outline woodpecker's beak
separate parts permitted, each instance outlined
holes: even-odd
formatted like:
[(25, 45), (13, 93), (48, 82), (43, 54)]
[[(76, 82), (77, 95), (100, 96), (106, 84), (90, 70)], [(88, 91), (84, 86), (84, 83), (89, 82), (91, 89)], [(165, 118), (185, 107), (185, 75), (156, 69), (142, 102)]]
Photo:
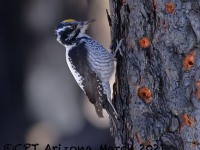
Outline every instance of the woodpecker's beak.
[(83, 22), (83, 25), (88, 25), (93, 22), (95, 21), (95, 19), (91, 19), (93, 20)]
[(93, 20), (87, 21), (80, 22), (80, 23), (77, 27), (77, 29), (81, 29), (82, 31), (86, 31), (88, 27), (91, 23), (95, 21), (95, 19), (91, 19)]

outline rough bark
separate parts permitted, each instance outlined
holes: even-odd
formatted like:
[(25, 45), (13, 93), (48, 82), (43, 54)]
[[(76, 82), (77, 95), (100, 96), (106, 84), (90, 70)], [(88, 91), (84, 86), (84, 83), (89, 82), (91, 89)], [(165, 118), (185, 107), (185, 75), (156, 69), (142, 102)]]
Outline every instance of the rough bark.
[(181, 150), (200, 149), (200, 57), (200, 0), (178, 0), (174, 1), (162, 0), (110, 0), (110, 19), (112, 42), (112, 48), (116, 48), (116, 41), (124, 39), (122, 46), (123, 56), (117, 54), (116, 80), (114, 87), (114, 98), (113, 102), (119, 115), (119, 123), (114, 135), (116, 146), (126, 146), (137, 150), (142, 149), (152, 149)]

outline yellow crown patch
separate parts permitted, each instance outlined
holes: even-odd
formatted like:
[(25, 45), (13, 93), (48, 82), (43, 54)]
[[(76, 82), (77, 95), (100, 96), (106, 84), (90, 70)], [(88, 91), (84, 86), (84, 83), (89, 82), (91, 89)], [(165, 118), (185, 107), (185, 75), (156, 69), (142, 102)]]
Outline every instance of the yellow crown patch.
[(68, 20), (64, 20), (64, 22), (68, 23), (76, 21), (73, 19), (66, 19)]

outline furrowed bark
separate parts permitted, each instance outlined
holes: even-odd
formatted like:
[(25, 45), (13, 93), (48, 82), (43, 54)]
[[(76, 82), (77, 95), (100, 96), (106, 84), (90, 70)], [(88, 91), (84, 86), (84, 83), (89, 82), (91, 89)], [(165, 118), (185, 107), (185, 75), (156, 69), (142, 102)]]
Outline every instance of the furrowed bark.
[(142, 149), (151, 149), (181, 150), (200, 149), (200, 57), (200, 0), (191, 1), (185, 0), (170, 1), (166, 0), (110, 0), (110, 19), (112, 43), (112, 48), (116, 48), (116, 41), (124, 39), (122, 46), (123, 56), (117, 54), (116, 81), (113, 87), (114, 94), (113, 102), (119, 115), (119, 123), (114, 135), (116, 146), (127, 146), (137, 150)]

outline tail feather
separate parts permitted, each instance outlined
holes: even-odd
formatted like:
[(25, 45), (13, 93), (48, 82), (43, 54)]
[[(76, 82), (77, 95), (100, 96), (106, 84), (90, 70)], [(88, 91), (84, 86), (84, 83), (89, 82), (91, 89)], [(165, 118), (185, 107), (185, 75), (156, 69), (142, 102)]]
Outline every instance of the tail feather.
[(99, 118), (103, 118), (103, 113), (102, 106), (97, 103), (96, 105), (95, 103), (95, 109), (97, 114)]
[(107, 112), (111, 117), (111, 118), (114, 122), (114, 123), (117, 128), (118, 116), (118, 115), (114, 107), (110, 101), (109, 100), (105, 100), (107, 101), (104, 101), (104, 105), (103, 105)]

